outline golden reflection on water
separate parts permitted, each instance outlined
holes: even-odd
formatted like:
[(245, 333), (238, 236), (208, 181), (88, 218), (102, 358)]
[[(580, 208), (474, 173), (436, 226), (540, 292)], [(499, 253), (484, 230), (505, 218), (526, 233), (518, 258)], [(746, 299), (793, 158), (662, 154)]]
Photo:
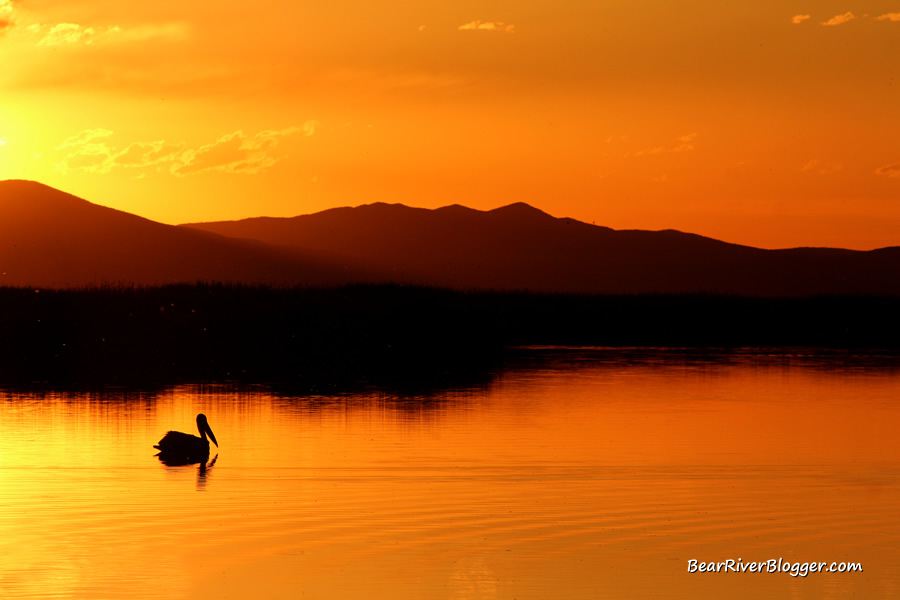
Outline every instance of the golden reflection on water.
[[(761, 360), (631, 363), (595, 360), (588, 355), (505, 373), (489, 389), (446, 392), (421, 401), (372, 393), (341, 397), (296, 397), (222, 387), (183, 387), (161, 393), (47, 394), (8, 392), (0, 400), (0, 598), (549, 598), (762, 597), (785, 598), (894, 597), (900, 590), (900, 528), (894, 514), (900, 502), (900, 442), (897, 437), (899, 377), (896, 370), (824, 368)], [(221, 445), (214, 464), (167, 467), (154, 458), (152, 446), (169, 428), (193, 433), (195, 413), (206, 413)], [(688, 560), (848, 561), (863, 563), (863, 573), (816, 573), (800, 579), (787, 574), (687, 573)]]

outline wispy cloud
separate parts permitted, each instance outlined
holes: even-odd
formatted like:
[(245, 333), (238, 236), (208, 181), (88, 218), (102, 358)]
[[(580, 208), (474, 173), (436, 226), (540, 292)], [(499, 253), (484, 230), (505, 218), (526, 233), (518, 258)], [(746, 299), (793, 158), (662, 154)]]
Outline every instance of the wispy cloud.
[(276, 164), (281, 159), (272, 152), (283, 138), (297, 134), (313, 136), (320, 122), (311, 119), (301, 125), (279, 130), (265, 130), (249, 137), (240, 130), (220, 137), (215, 141), (196, 148), (189, 148), (182, 142), (169, 142), (162, 140), (147, 142), (135, 142), (123, 148), (107, 142), (114, 132), (104, 129), (85, 130), (67, 139), (55, 149), (67, 152), (55, 166), (58, 171), (64, 173), (79, 171), (103, 175), (115, 169), (131, 169), (143, 176), (148, 169), (184, 176), (197, 173), (214, 172), (237, 174), (257, 174)]
[[(97, 31), (92, 27), (83, 27), (80, 25), (72, 23), (60, 23), (49, 28), (36, 45), (45, 46), (56, 46), (72, 44), (93, 44)], [(35, 33), (42, 33), (43, 26), (37, 25), (32, 25), (27, 29)]]
[(88, 143), (74, 148), (59, 162), (54, 165), (57, 170), (65, 175), (72, 171), (80, 171), (92, 173), (108, 173), (114, 165), (113, 159), (114, 151), (110, 146), (103, 142), (97, 143)]
[(851, 12), (848, 12), (841, 15), (837, 15), (828, 20), (821, 23), (822, 25), (827, 26), (836, 26), (844, 24), (854, 19), (855, 15)]
[(129, 28), (123, 28), (119, 26), (101, 27), (95, 27), (85, 26), (74, 23), (61, 23), (55, 25), (35, 24), (30, 25), (27, 30), (40, 38), (37, 42), (38, 46), (90, 45), (97, 43), (116, 43), (144, 41), (154, 39), (181, 40), (188, 38), (188, 29), (186, 25), (181, 23), (175, 23), (159, 25), (145, 25)]
[(475, 20), (458, 27), (459, 30), (480, 31), (497, 31), (499, 32), (514, 33), (515, 25), (498, 22), (483, 21), (479, 20)]
[(113, 131), (101, 128), (96, 128), (82, 131), (75, 135), (68, 138), (58, 146), (57, 145), (56, 150), (60, 150), (71, 147), (80, 147), (85, 145), (98, 138), (108, 137), (114, 134)]
[(5, 30), (11, 27), (14, 23), (14, 8), (11, 0), (0, 0), (0, 35)]
[(112, 157), (112, 164), (123, 168), (140, 169), (173, 163), (179, 159), (180, 154), (184, 149), (185, 145), (180, 142), (166, 142), (162, 140), (150, 142), (139, 142), (133, 143)]
[(303, 125), (299, 128), (303, 133), (307, 137), (311, 136), (315, 134), (316, 130), (321, 124), (318, 120), (312, 119), (314, 120), (309, 120), (303, 123)]
[[(885, 21), (900, 22), (900, 12), (887, 13), (877, 16), (866, 14), (859, 16), (849, 11), (843, 14), (836, 15), (825, 21), (819, 23), (823, 26), (837, 26), (845, 24), (852, 20), (871, 21), (875, 20), (880, 21)], [(791, 19), (792, 23), (797, 24), (801, 24), (811, 19), (813, 15), (805, 14), (796, 14)]]
[(184, 149), (184, 143), (171, 143), (160, 140), (152, 142), (136, 142), (121, 150), (104, 142), (89, 142), (72, 148), (62, 161), (56, 163), (56, 169), (66, 175), (71, 171), (79, 171), (97, 174), (107, 173), (116, 168), (142, 170), (152, 167), (169, 167), (180, 162), (181, 153)]
[[(820, 25), (827, 26), (837, 26), (842, 25), (856, 19), (868, 21), (874, 20), (885, 21), (900, 22), (900, 12), (888, 13), (878, 16), (874, 16), (867, 14), (858, 16), (849, 11), (843, 14), (836, 15), (829, 19), (820, 23)], [(792, 23), (797, 24), (801, 24), (811, 19), (813, 15), (805, 14), (796, 14), (791, 19)]]
[[(279, 159), (270, 153), (277, 146), (281, 138), (303, 131), (302, 127), (293, 127), (278, 131), (264, 131), (248, 137), (241, 130), (222, 136), (214, 142), (183, 153), (178, 164), (173, 166), (172, 173), (179, 175), (207, 172), (220, 172), (236, 174), (256, 174), (273, 166)], [(313, 135), (315, 126), (308, 127), (306, 135)]]
[(825, 175), (838, 172), (843, 170), (843, 165), (835, 163), (825, 163), (817, 159), (810, 159), (801, 167), (801, 171), (820, 174), (821, 175)]
[(115, 32), (120, 40), (125, 41), (168, 40), (184, 40), (188, 38), (190, 33), (189, 27), (186, 23), (180, 22), (156, 24), (148, 24), (135, 27), (116, 27)]
[(680, 144), (672, 149), (673, 152), (677, 152), (690, 151), (695, 149), (693, 142), (698, 136), (698, 132), (694, 132), (678, 137)]
[(889, 177), (894, 178), (900, 178), (900, 163), (895, 163), (887, 165), (878, 168), (875, 172), (877, 175)]
[(698, 133), (694, 132), (683, 135), (678, 138), (678, 144), (671, 146), (657, 146), (633, 152), (635, 156), (641, 156), (668, 153), (674, 153), (687, 152), (695, 150), (694, 142), (698, 136)]

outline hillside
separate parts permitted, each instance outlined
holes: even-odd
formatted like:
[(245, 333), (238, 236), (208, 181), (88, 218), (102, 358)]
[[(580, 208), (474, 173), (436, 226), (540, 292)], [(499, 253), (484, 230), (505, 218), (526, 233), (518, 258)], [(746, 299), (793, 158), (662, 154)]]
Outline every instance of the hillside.
[(170, 226), (101, 206), (32, 181), (0, 181), (0, 285), (61, 288), (113, 284), (149, 285), (203, 282), (284, 286), (326, 287), (351, 283), (399, 283), (465, 290), (592, 294), (719, 294), (778, 297), (821, 295), (900, 295), (900, 247), (865, 252), (822, 248), (770, 250), (741, 246), (679, 231), (614, 230), (548, 214), (521, 202), (486, 212), (455, 205), (432, 210), (383, 203), (336, 209), (290, 218), (257, 218), (238, 221)]
[(162, 224), (120, 211), (97, 205), (35, 182), (12, 180), (0, 182), (0, 285), (59, 287), (132, 283), (142, 285), (183, 282), (214, 281), (240, 283), (325, 285), (363, 279), (367, 276), (338, 259), (296, 249), (274, 248), (258, 242), (225, 238), (217, 234)]
[(384, 204), (330, 210), (292, 218), (258, 218), (227, 222), (190, 224), (183, 227), (273, 244), (340, 253), (369, 266), (390, 273), (403, 282), (461, 289), (490, 289), (589, 294), (712, 293), (759, 296), (793, 296), (835, 294), (900, 294), (900, 247), (867, 252), (810, 248), (766, 250), (736, 245), (673, 230), (658, 231), (614, 230), (565, 218), (556, 218), (525, 204), (518, 203), (489, 211), (477, 211), (457, 205), (431, 210)]

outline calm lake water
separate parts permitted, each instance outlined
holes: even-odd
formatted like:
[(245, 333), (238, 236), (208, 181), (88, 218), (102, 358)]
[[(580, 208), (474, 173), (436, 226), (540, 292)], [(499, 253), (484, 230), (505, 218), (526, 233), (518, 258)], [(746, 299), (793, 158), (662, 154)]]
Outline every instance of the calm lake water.
[[(797, 352), (693, 355), (667, 350), (542, 349), (521, 350), (520, 359), (485, 385), (405, 397), (374, 391), (333, 397), (279, 394), (262, 387), (186, 386), (150, 392), (112, 390), (92, 393), (4, 390), (0, 394), (0, 595), (3, 599), (230, 598), (536, 599), (641, 598), (883, 598), (900, 596), (900, 362), (894, 357)], [(152, 446), (169, 428), (193, 432), (195, 414), (205, 412), (221, 446), (212, 464), (168, 467), (156, 460)], [(862, 573), (688, 573), (691, 561), (861, 563)]]

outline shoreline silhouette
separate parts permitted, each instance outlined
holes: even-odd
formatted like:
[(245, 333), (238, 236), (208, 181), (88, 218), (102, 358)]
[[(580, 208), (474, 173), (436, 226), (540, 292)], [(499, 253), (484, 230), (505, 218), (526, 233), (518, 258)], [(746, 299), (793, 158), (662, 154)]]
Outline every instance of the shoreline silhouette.
[(0, 184), (0, 384), (60, 383), (115, 384), (127, 382), (236, 381), (277, 383), (330, 393), (366, 384), (414, 388), (487, 381), (515, 346), (558, 345), (733, 348), (802, 346), (900, 350), (900, 277), (900, 247), (868, 251), (816, 248), (761, 250), (676, 231), (618, 231), (551, 215), (521, 202), (486, 212), (455, 205), (433, 210), (383, 204), (329, 210), (302, 217), (169, 226), (95, 204), (36, 182), (12, 180)]
[(834, 296), (777, 299), (706, 295), (548, 295), (519, 293), (460, 292), (426, 287), (361, 285), (330, 288), (279, 288), (214, 284), (107, 287), (63, 290), (0, 287), (0, 384), (28, 384), (32, 382), (111, 384), (196, 381), (280, 382), (328, 392), (359, 385), (425, 386), (463, 380), (484, 381), (501, 366), (509, 348), (533, 345), (558, 345), (722, 348), (807, 346), (823, 348), (900, 350), (899, 297)]

